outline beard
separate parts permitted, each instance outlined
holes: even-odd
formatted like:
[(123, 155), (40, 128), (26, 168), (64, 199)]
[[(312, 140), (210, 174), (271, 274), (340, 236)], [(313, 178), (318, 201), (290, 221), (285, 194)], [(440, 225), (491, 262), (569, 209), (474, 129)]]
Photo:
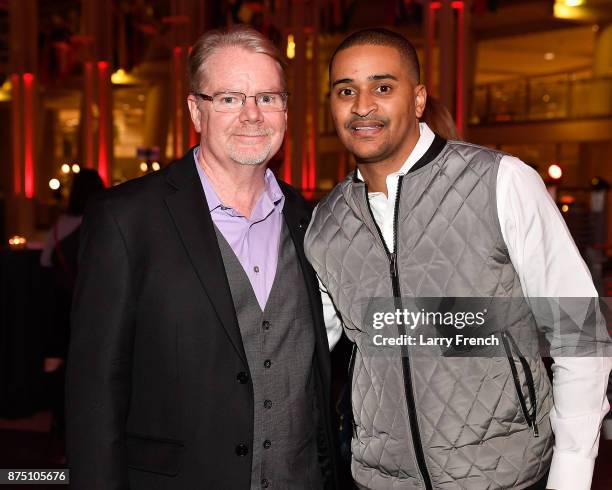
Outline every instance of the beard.
[(270, 128), (243, 128), (232, 134), (235, 136), (267, 136), (265, 142), (254, 145), (250, 149), (248, 146), (235, 144), (231, 139), (228, 148), (228, 156), (234, 161), (240, 164), (253, 166), (262, 164), (268, 161), (271, 156), (272, 148), (272, 138), (273, 130)]

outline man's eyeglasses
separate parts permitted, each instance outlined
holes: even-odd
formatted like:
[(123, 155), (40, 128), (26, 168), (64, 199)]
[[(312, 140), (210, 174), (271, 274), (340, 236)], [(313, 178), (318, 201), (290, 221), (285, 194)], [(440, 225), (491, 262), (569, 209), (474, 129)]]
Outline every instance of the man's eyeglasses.
[(287, 107), (288, 92), (264, 92), (249, 96), (243, 93), (237, 92), (220, 92), (211, 96), (203, 93), (194, 93), (193, 95), (197, 96), (206, 101), (211, 101), (215, 111), (220, 112), (238, 112), (242, 110), (247, 98), (254, 98), (257, 106), (263, 112), (278, 112), (285, 111)]

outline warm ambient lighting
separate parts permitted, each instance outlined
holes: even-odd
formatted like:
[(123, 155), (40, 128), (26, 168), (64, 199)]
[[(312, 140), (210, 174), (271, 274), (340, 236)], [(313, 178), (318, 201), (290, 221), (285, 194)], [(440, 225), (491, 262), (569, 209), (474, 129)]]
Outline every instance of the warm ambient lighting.
[(295, 37), (291, 34), (288, 35), (287, 45), (287, 49), (286, 54), (287, 54), (287, 58), (292, 59), (295, 57), (295, 49), (296, 47), (294, 38)]
[(583, 9), (576, 8), (585, 4), (584, 0), (556, 0), (554, 4), (554, 17), (558, 18), (579, 20), (582, 17), (584, 17)]
[(70, 173), (71, 169), (70, 165), (66, 164), (63, 164), (61, 167), (61, 169), (62, 173), (66, 174)]
[(567, 213), (569, 210), (569, 206), (567, 204), (563, 204), (561, 207), (562, 212)]
[(563, 174), (563, 172), (560, 166), (556, 164), (553, 164), (548, 167), (548, 174), (552, 179), (557, 180), (561, 178)]
[(546, 52), (544, 55), (544, 59), (548, 61), (550, 61), (555, 59), (555, 54), (552, 52)]
[(141, 162), (139, 167), (142, 172), (146, 172), (148, 170), (148, 166), (146, 162), (142, 161), (144, 162)]
[(27, 241), (25, 237), (17, 235), (16, 235), (8, 239), (9, 248), (14, 249), (21, 249), (25, 248)]
[(50, 189), (55, 190), (59, 189), (61, 184), (59, 180), (55, 178), (52, 179), (48, 181), (50, 182), (48, 184)]
[(73, 173), (79, 173), (80, 171), (80, 166), (77, 164), (73, 164), (71, 168)]
[[(132, 84), (136, 83), (136, 78), (128, 73), (122, 68), (118, 68), (115, 72), (111, 74), (111, 82), (114, 84), (124, 85), (128, 84)], [(106, 68), (106, 66), (103, 67)]]
[(161, 169), (159, 162), (155, 161), (153, 163), (152, 161), (151, 167), (153, 171), (157, 171)]
[(8, 76), (0, 88), (0, 101), (7, 101), (11, 100), (11, 92), (12, 86), (11, 81), (9, 77)]

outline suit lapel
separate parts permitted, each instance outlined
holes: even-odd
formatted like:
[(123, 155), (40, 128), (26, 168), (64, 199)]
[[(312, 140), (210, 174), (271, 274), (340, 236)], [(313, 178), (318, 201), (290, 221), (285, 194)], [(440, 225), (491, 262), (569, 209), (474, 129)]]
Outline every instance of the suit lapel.
[(321, 308), (319, 287), (313, 270), (304, 253), (304, 239), (310, 219), (310, 213), (296, 198), (292, 189), (285, 182), (278, 181), (286, 198), (283, 214), (293, 242), (309, 296), (314, 328), (319, 361), (319, 366), (323, 380), (329, 380), (331, 376), (331, 369), (329, 363), (323, 361), (329, 357), (328, 341)]
[(247, 362), (228, 281), (213, 225), (212, 219), (195, 165), (192, 150), (186, 156), (172, 165), (168, 171), (168, 183), (176, 190), (164, 198), (177, 230), (204, 289), (210, 299), (218, 317), (230, 340), (246, 365)]
[(285, 204), (283, 208), (283, 214), (299, 259), (301, 267), (303, 272), (309, 270), (310, 266), (305, 256), (304, 251), (303, 244), (305, 233), (307, 229), (310, 217), (307, 211), (299, 208), (296, 204), (295, 196), (285, 183), (279, 181), (279, 184), (285, 196)]

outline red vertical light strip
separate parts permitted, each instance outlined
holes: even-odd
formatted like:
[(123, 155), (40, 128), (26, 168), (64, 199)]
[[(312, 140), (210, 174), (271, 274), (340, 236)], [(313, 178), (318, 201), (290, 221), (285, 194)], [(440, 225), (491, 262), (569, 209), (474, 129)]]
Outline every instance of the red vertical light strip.
[(308, 186), (310, 190), (315, 190), (316, 168), (316, 163), (315, 165), (316, 156), (314, 128), (314, 124), (312, 124), (310, 133), (309, 138), (309, 161), (308, 182)]
[(87, 168), (94, 168), (94, 146), (93, 123), (93, 116), (92, 109), (94, 97), (94, 83), (93, 62), (85, 62), (85, 81), (84, 100), (83, 105), (84, 109), (83, 114), (83, 130), (85, 157), (84, 163)]
[(283, 174), (283, 179), (286, 183), (291, 184), (292, 175), (291, 162), (291, 140), (288, 129), (285, 136), (284, 147), (284, 152), (283, 171), (282, 176)]
[(98, 92), (99, 112), (98, 135), (98, 172), (105, 185), (109, 186), (109, 162), (108, 147), (110, 135), (108, 133), (108, 121), (112, 114), (112, 109), (110, 106), (109, 94), (110, 66), (108, 61), (100, 61), (97, 63), (98, 73)]
[(23, 73), (23, 98), (24, 116), (23, 120), (24, 134), (24, 183), (24, 193), (27, 198), (32, 198), (34, 195), (34, 163), (35, 137), (34, 96), (34, 75), (31, 73)]
[(460, 136), (463, 136), (463, 115), (464, 95), (463, 91), (464, 83), (464, 65), (465, 42), (464, 35), (464, 6), (463, 2), (452, 2), (453, 7), (458, 10), (457, 15), (458, 15), (457, 22), (458, 26), (456, 43), (457, 47), (456, 60), (456, 106), (455, 121)]
[(22, 192), (22, 154), (23, 148), (22, 137), (23, 133), (22, 118), (22, 90), (21, 77), (17, 74), (11, 74), (12, 110), (12, 125), (13, 129), (12, 134), (13, 146), (13, 180), (14, 194), (19, 196)]
[(182, 48), (178, 46), (173, 49), (174, 82), (175, 80), (174, 89), (174, 127), (173, 150), (175, 158), (179, 158), (183, 151), (182, 130), (182, 87), (183, 83), (182, 58)]
[[(429, 14), (427, 17), (428, 24), (427, 35), (428, 37), (426, 41), (429, 51), (429, 58), (425, 67), (426, 71), (425, 78), (427, 84), (429, 84), (428, 89), (433, 91), (433, 58), (434, 40), (435, 28), (436, 14), (436, 10), (440, 8), (439, 2), (432, 2), (430, 5), (430, 9)], [(437, 9), (434, 5), (434, 3), (438, 4)]]
[(302, 190), (309, 190), (309, 161), (307, 151), (304, 151), (301, 161), (301, 168), (302, 172), (301, 179), (302, 184), (301, 186)]

